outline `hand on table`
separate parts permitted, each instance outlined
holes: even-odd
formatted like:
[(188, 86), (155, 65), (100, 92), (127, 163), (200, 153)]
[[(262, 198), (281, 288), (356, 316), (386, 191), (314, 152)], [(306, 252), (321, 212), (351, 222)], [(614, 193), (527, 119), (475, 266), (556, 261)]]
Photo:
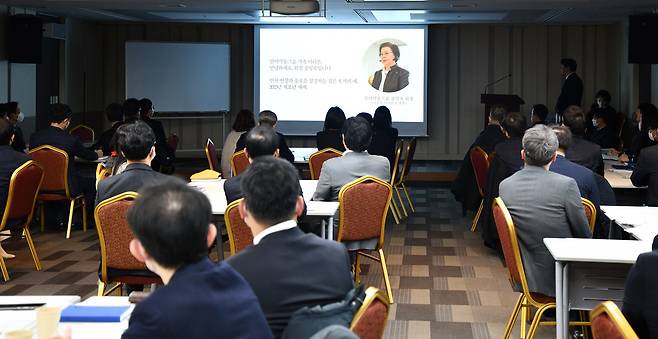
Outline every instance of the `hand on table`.
[(95, 149), (96, 155), (97, 153), (98, 157), (102, 157), (103, 155), (103, 151), (100, 149), (96, 150)]
[(624, 162), (628, 162), (629, 160), (629, 158), (627, 154), (621, 154), (619, 157), (619, 161)]
[(72, 331), (70, 327), (66, 327), (64, 331), (64, 334), (61, 335), (57, 334), (50, 337), (47, 339), (71, 339), (72, 337)]

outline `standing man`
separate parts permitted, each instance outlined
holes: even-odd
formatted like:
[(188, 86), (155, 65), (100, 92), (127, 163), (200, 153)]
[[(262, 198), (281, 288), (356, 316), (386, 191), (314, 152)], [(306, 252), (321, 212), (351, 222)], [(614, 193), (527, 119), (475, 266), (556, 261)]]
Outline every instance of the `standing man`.
[(575, 73), (577, 69), (577, 64), (575, 60), (570, 58), (563, 58), (561, 61), (560, 71), (563, 78), (562, 88), (555, 107), (556, 116), (555, 118), (557, 123), (561, 123), (564, 110), (571, 105), (581, 106), (583, 91), (583, 84), (581, 78)]

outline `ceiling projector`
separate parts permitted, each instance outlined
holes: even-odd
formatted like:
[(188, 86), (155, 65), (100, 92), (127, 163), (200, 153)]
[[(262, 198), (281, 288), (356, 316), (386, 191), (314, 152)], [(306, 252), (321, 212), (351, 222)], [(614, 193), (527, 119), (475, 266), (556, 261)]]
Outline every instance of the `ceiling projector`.
[(270, 0), (270, 12), (285, 15), (299, 15), (317, 13), (320, 8), (318, 0)]

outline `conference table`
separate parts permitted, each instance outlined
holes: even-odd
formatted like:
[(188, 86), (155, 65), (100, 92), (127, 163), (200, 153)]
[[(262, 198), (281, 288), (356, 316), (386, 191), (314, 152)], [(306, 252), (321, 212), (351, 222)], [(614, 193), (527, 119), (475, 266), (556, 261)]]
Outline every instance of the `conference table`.
[(290, 149), (294, 156), (294, 163), (297, 164), (306, 164), (312, 154), (318, 151), (318, 149), (316, 148), (294, 147), (295, 148), (290, 148)]
[(658, 233), (658, 226), (655, 221), (658, 219), (658, 207), (636, 206), (600, 206), (601, 211), (613, 222), (615, 223), (634, 238), (643, 241), (653, 241), (653, 239)]
[(604, 176), (610, 184), (613, 189), (641, 189), (646, 187), (637, 187), (633, 185), (630, 179), (633, 170), (617, 169), (613, 168), (613, 165), (620, 165), (624, 164), (616, 160), (609, 159), (604, 161)]

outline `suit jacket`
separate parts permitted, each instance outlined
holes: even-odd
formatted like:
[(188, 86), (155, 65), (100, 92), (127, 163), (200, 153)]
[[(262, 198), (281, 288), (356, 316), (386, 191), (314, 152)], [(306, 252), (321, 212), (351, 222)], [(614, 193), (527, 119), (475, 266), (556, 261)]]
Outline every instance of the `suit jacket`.
[[(393, 65), (387, 74), (386, 77), (383, 88), (383, 92), (396, 92), (406, 87), (409, 83), (409, 71), (402, 68), (397, 65)], [(376, 89), (379, 90), (380, 85), (382, 77), (382, 69), (375, 72), (371, 86)]]
[(337, 201), (340, 189), (346, 184), (363, 176), (369, 175), (374, 176), (385, 181), (390, 181), (390, 167), (388, 159), (381, 156), (371, 155), (367, 152), (356, 152), (350, 151), (343, 154), (343, 156), (330, 159), (324, 162), (321, 171), (320, 177), (312, 200)]
[(596, 130), (596, 129), (590, 134), (589, 139), (592, 142), (598, 145), (602, 148), (617, 148), (619, 145), (619, 140), (615, 130), (614, 130), (609, 126), (604, 127), (604, 128)]
[(113, 144), (114, 136), (116, 131), (124, 122), (115, 122), (111, 127), (111, 128), (105, 131), (100, 135), (95, 143), (91, 147), (92, 150), (102, 149), (104, 156), (109, 156), (114, 149), (115, 151), (115, 145)]
[(653, 251), (640, 254), (628, 274), (625, 286), (625, 292), (622, 310), (625, 317), (639, 338), (649, 338), (654, 339), (658, 338), (658, 310), (655, 305), (658, 301), (658, 291), (655, 287), (658, 283), (658, 271), (655, 269), (658, 264), (658, 251), (654, 247)]
[(500, 196), (509, 210), (515, 226), (524, 267), (530, 291), (540, 293), (549, 296), (555, 296), (555, 261), (543, 243), (543, 238), (588, 238), (592, 236), (580, 198), (578, 187), (574, 179), (555, 173), (547, 171), (540, 167), (526, 166), (526, 167), (500, 183)]
[(561, 155), (558, 155), (556, 161), (551, 164), (550, 171), (556, 173), (569, 177), (575, 180), (578, 186), (580, 192), (580, 196), (591, 201), (596, 207), (598, 209), (601, 203), (601, 199), (597, 183), (596, 184), (595, 175), (590, 169), (572, 162)]
[(57, 127), (50, 126), (42, 130), (33, 133), (30, 138), (30, 149), (34, 149), (43, 145), (50, 145), (61, 149), (67, 153), (69, 158), (68, 169), (69, 190), (73, 196), (80, 194), (82, 190), (79, 185), (78, 175), (76, 170), (75, 161), (76, 156), (89, 161), (97, 160), (98, 156), (95, 152), (84, 147), (78, 138)]
[(658, 206), (658, 145), (654, 145), (643, 149), (639, 156), (636, 166), (631, 176), (632, 183), (636, 186), (648, 186), (647, 197), (647, 205), (652, 206)]
[(566, 158), (573, 162), (588, 168), (595, 173), (602, 175), (604, 174), (604, 168), (602, 155), (600, 146), (584, 139), (580, 136), (573, 135), (572, 143), (566, 153)]
[[(294, 156), (287, 144), (285, 140), (285, 136), (281, 133), (277, 132), (279, 139), (279, 147), (278, 145), (279, 153), (279, 158), (285, 159), (294, 164)], [(246, 132), (241, 135), (236, 144), (235, 152), (242, 151), (245, 147), (246, 136), (249, 132)]]
[(272, 338), (272, 334), (268, 326), (254, 293), (246, 281), (233, 269), (225, 263), (214, 264), (206, 258), (198, 262), (181, 267), (175, 273), (167, 285), (158, 288), (149, 296), (137, 305), (131, 315), (128, 328), (122, 335), (122, 339), (143, 338), (188, 338), (192, 339), (213, 338)]
[(657, 144), (656, 142), (649, 140), (647, 130), (637, 131), (631, 142), (631, 146), (629, 147), (627, 151), (629, 158), (632, 156), (638, 157), (643, 149)]
[[(242, 175), (237, 176), (228, 178), (224, 182), (224, 192), (226, 197), (227, 205), (239, 199), (244, 198), (241, 189), (241, 183)], [(307, 206), (304, 201), (304, 208), (302, 214), (298, 217), (298, 221), (300, 221), (306, 216), (307, 212)]]
[(156, 152), (156, 156), (153, 160), (152, 167), (157, 170), (159, 169), (161, 165), (165, 164), (172, 161), (173, 154), (173, 150), (170, 149), (164, 130), (162, 122), (146, 117), (142, 117), (141, 119), (150, 126), (154, 133), (156, 138), (155, 148)]
[(318, 151), (326, 148), (333, 148), (342, 152), (346, 151), (342, 139), (342, 134), (340, 130), (327, 130), (321, 131), (316, 133), (316, 140)]
[(573, 105), (581, 106), (582, 101), (583, 89), (583, 83), (579, 76), (575, 73), (571, 73), (564, 81), (555, 107), (555, 111), (560, 115), (562, 115), (565, 109), (570, 106)]
[(391, 170), (394, 165), (395, 159), (395, 150), (397, 142), (398, 134), (398, 129), (393, 128), (382, 130), (374, 129), (371, 143), (368, 149), (368, 153), (372, 155), (378, 155), (386, 157), (389, 161), (390, 166)]
[(113, 176), (99, 182), (97, 190), (96, 205), (104, 200), (123, 193), (132, 191), (137, 192), (144, 186), (161, 183), (168, 180), (169, 176), (160, 173), (153, 170), (151, 167), (144, 164), (134, 163), (136, 164), (129, 164), (121, 174)]
[(14, 150), (10, 145), (4, 145), (0, 147), (0, 219), (2, 218), (8, 197), (8, 193), (11, 176), (16, 169), (31, 159), (27, 154)]
[(14, 126), (15, 131), (14, 132), (14, 139), (11, 145), (16, 151), (21, 152), (25, 152), (26, 147), (27, 148), (22, 129), (18, 126)]
[(324, 305), (344, 299), (346, 293), (354, 287), (350, 271), (350, 260), (344, 245), (338, 242), (321, 239), (315, 235), (303, 233), (298, 227), (273, 233), (264, 237), (258, 245), (250, 246), (226, 261), (247, 280), (253, 289), (275, 337), (279, 338), (287, 325), (292, 313), (305, 306)]

